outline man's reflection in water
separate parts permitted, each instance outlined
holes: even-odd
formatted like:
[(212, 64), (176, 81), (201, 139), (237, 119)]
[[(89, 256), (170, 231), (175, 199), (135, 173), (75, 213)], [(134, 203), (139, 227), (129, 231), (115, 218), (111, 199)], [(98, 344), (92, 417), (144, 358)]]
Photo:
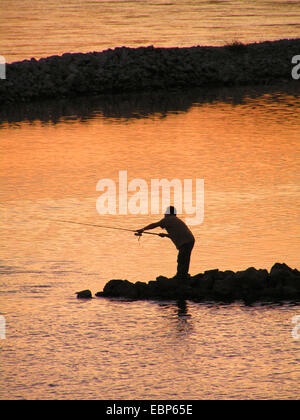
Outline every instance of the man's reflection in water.
[[(179, 337), (180, 339), (187, 338), (191, 334), (194, 329), (193, 321), (192, 316), (188, 311), (189, 309), (187, 300), (180, 299), (172, 302), (165, 302), (158, 304), (164, 313), (165, 323), (166, 332), (168, 336), (172, 337), (176, 337), (176, 341)], [(180, 342), (178, 340), (178, 345)]]
[(177, 313), (179, 317), (184, 316), (191, 316), (188, 313), (188, 309), (187, 304), (185, 300), (178, 300), (176, 303), (178, 308), (178, 312)]

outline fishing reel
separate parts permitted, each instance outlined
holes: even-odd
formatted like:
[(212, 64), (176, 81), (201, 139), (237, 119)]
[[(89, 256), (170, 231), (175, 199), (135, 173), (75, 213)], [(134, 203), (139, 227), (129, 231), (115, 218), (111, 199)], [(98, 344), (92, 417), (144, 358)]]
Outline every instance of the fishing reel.
[(139, 242), (142, 235), (142, 233), (140, 232), (135, 232), (134, 235), (138, 237), (138, 242)]

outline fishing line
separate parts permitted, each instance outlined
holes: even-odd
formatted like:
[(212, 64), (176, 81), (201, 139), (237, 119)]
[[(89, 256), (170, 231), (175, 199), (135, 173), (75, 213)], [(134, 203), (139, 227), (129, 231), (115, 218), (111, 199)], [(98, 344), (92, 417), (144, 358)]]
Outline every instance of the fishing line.
[(130, 232), (134, 232), (136, 236), (141, 237), (143, 233), (144, 234), (148, 234), (153, 235), (160, 236), (160, 234), (152, 232), (143, 231), (142, 233), (138, 233), (136, 230), (118, 227), (107, 226), (103, 225), (85, 223), (72, 221), (67, 220), (55, 219), (40, 219), (42, 220), (53, 221), (65, 223), (70, 223), (75, 224), (88, 226), (109, 229), (126, 231)]

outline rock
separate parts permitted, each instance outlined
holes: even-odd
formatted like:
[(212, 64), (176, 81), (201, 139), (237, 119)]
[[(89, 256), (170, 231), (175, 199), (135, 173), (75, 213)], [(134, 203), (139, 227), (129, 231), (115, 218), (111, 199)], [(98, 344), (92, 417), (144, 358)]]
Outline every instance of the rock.
[(235, 272), (225, 272), (223, 276), (221, 276), (215, 281), (213, 291), (215, 298), (219, 298), (221, 300), (234, 300), (234, 299), (237, 294), (237, 290), (236, 285), (238, 280), (237, 279), (234, 273)]
[(156, 284), (160, 291), (161, 290), (169, 290), (173, 288), (177, 288), (180, 284), (180, 280), (179, 279), (175, 277), (171, 278), (163, 277), (165, 276), (160, 276), (156, 278)]
[(219, 276), (219, 270), (217, 269), (212, 269), (214, 270), (209, 270), (205, 271), (200, 281), (199, 283), (198, 281), (198, 287), (199, 289), (208, 290), (212, 290), (216, 281), (218, 280)]
[(90, 290), (86, 289), (87, 290), (81, 290), (83, 291), (76, 292), (77, 296), (77, 298), (82, 298), (87, 299), (92, 298), (92, 294)]
[(251, 267), (244, 271), (240, 271), (236, 272), (237, 286), (245, 291), (252, 290), (259, 290), (265, 287), (268, 276), (268, 274), (267, 270), (258, 270), (253, 267)]
[(191, 286), (195, 288), (199, 286), (197, 285), (200, 285), (203, 278), (203, 274), (201, 273), (200, 273), (196, 275), (191, 277), (189, 282)]
[(296, 293), (300, 292), (300, 272), (296, 269), (292, 269), (284, 263), (275, 263), (271, 269), (270, 274), (270, 280), (269, 285), (274, 288), (276, 288), (280, 290), (285, 291), (285, 295), (291, 295), (293, 290), (295, 294)]
[(293, 270), (288, 266), (284, 263), (275, 263), (272, 267), (270, 273), (271, 276), (274, 275), (279, 272), (280, 273), (293, 272)]
[(110, 280), (104, 287), (103, 292), (104, 296), (111, 297), (119, 297), (132, 298), (132, 299), (137, 297), (137, 290), (135, 287), (135, 285), (127, 280), (122, 280), (116, 279), (114, 280)]
[(245, 270), (235, 272), (228, 270), (222, 272), (217, 269), (209, 270), (186, 279), (182, 280), (175, 277), (169, 278), (162, 276), (158, 276), (155, 281), (130, 283), (128, 280), (110, 280), (104, 287), (103, 291), (96, 293), (96, 296), (109, 297), (122, 297), (130, 299), (139, 299), (190, 300), (199, 301), (204, 300), (227, 301), (243, 300), (247, 305), (257, 301), (272, 301), (285, 300), (300, 301), (300, 272), (296, 269), (292, 269), (285, 264), (276, 263), (272, 268), (269, 274), (266, 269), (258, 269), (251, 267)]
[(135, 289), (137, 298), (139, 298), (143, 299), (143, 297), (147, 295), (147, 284), (139, 281), (135, 283)]
[(98, 94), (149, 91), (157, 89), (168, 89), (179, 88), (192, 89), (196, 87), (219, 86), (254, 85), (288, 82), (294, 83), (291, 77), (291, 57), (299, 54), (300, 46), (300, 39), (291, 39), (249, 44), (235, 43), (221, 47), (207, 47), (203, 46), (178, 48), (160, 48), (148, 47), (130, 48), (124, 47), (106, 50), (101, 52), (65, 54), (46, 58), (26, 60), (6, 65), (6, 80), (0, 80), (0, 103), (10, 103), (27, 102), (49, 98), (74, 97), (80, 94), (85, 96)]

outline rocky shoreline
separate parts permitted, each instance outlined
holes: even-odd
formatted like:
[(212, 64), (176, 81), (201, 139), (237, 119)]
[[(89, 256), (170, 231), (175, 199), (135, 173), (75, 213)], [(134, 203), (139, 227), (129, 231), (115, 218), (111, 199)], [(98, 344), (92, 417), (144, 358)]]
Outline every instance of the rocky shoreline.
[(77, 97), (83, 95), (94, 95), (162, 90), (186, 89), (206, 86), (225, 86), (268, 85), (289, 82), (293, 80), (291, 74), (293, 66), (291, 62), (293, 56), (300, 54), (300, 38), (289, 40), (269, 41), (250, 44), (235, 43), (221, 47), (209, 47), (201, 46), (185, 48), (163, 48), (145, 47), (133, 48), (121, 47), (100, 52), (82, 53), (66, 53), (61, 56), (53, 56), (45, 58), (26, 60), (6, 65), (6, 79), (0, 81), (0, 97), (1, 103), (12, 103), (29, 102), (39, 100)]
[[(131, 300), (181, 300), (226, 302), (243, 301), (247, 304), (258, 302), (270, 302), (287, 301), (300, 303), (300, 271), (291, 268), (283, 263), (275, 263), (269, 272), (265, 269), (258, 269), (251, 267), (243, 271), (234, 272), (230, 270), (222, 271), (216, 269), (197, 274), (184, 281), (173, 278), (168, 278), (160, 276), (154, 281), (133, 283), (127, 280), (110, 280), (104, 287), (102, 291), (96, 293), (96, 297), (119, 298), (123, 298)], [(92, 294), (89, 289), (77, 293), (77, 298), (91, 298)]]

